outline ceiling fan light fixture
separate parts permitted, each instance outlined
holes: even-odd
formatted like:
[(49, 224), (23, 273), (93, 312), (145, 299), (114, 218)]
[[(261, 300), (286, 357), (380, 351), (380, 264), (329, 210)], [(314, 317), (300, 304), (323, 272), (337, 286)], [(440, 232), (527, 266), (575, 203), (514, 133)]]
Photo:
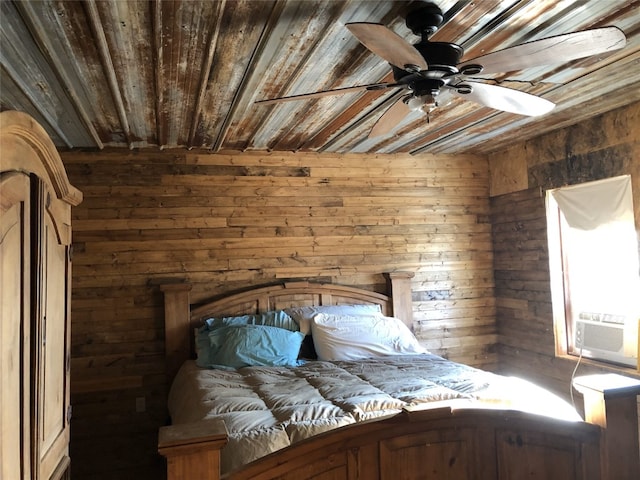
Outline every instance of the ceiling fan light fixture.
[(421, 97), (413, 96), (407, 101), (407, 104), (408, 108), (412, 111), (416, 111), (420, 110), (423, 104), (423, 101)]
[(431, 111), (437, 106), (437, 102), (435, 96), (431, 94), (427, 94), (419, 96), (413, 96), (406, 102), (409, 109), (413, 111), (423, 111), (427, 113)]

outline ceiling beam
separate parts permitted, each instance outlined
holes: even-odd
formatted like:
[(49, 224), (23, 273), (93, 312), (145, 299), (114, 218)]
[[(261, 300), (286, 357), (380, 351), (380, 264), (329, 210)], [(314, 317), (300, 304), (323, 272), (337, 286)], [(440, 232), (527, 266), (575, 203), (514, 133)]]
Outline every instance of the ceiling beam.
[[(103, 150), (104, 146), (89, 116), (83, 107), (82, 103), (65, 71), (64, 65), (68, 65), (70, 69), (75, 66), (75, 62), (63, 62), (57, 53), (55, 48), (50, 45), (44, 33), (46, 29), (35, 12), (32, 2), (16, 2), (15, 5), (19, 13), (37, 45), (47, 62), (53, 71), (82, 122), (82, 123), (98, 148)], [(76, 76), (80, 76), (76, 71)], [(63, 134), (61, 138), (65, 138)]]
[(216, 48), (222, 23), (224, 9), (226, 4), (226, 0), (220, 0), (216, 2), (217, 10), (215, 16), (216, 20), (215, 24), (211, 30), (209, 38), (207, 51), (202, 64), (198, 90), (195, 103), (188, 137), (187, 146), (190, 149), (194, 147), (194, 140), (200, 118), (202, 107), (208, 84)]
[(96, 40), (102, 66), (109, 85), (110, 92), (117, 110), (121, 126), (123, 130), (129, 149), (133, 149), (133, 142), (122, 95), (118, 85), (118, 81), (104, 30), (96, 4), (95, 0), (88, 0), (83, 3), (87, 11), (90, 26)]
[(30, 92), (25, 88), (25, 84), (11, 65), (3, 61), (2, 63), (2, 67), (14, 83), (16, 85), (42, 117), (46, 120), (49, 125), (56, 133), (69, 149), (75, 147), (64, 133), (56, 120), (52, 118), (48, 111), (41, 103), (36, 100)]
[(151, 3), (152, 24), (152, 41), (154, 74), (155, 100), (155, 126), (158, 145), (161, 150), (167, 145), (167, 135), (162, 121), (161, 108), (164, 103), (163, 94), (163, 87), (165, 79), (163, 74), (164, 70), (162, 61), (163, 57), (162, 15), (161, 8), (161, 0), (156, 0)]
[(266, 22), (257, 44), (248, 63), (240, 83), (234, 94), (229, 110), (224, 119), (223, 124), (216, 138), (211, 147), (211, 151), (219, 151), (225, 140), (231, 124), (241, 103), (247, 103), (242, 98), (248, 94), (253, 95), (260, 80), (253, 73), (257, 71), (261, 71), (257, 65), (263, 57), (263, 53), (268, 43), (271, 34), (278, 24), (278, 20), (286, 4), (286, 0), (277, 0), (274, 5)]

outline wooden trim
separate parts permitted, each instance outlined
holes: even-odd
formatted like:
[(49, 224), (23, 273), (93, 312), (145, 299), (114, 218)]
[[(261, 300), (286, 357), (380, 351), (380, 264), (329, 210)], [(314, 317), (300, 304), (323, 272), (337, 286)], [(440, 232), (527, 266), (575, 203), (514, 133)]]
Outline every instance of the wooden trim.
[(56, 467), (49, 480), (66, 480), (70, 479), (70, 456), (64, 455)]
[(192, 336), (189, 322), (187, 321), (190, 317), (189, 293), (191, 289), (191, 285), (183, 283), (179, 284), (164, 284), (159, 287), (164, 294), (165, 320), (165, 352), (166, 370), (170, 379), (172, 380), (183, 362), (190, 357)]
[(412, 272), (389, 272), (387, 276), (391, 284), (390, 290), (393, 300), (393, 316), (400, 319), (413, 331), (413, 309), (411, 281), (415, 274)]
[(36, 174), (49, 183), (58, 198), (73, 206), (77, 206), (82, 202), (83, 196), (81, 192), (70, 184), (62, 161), (53, 143), (42, 126), (26, 113), (15, 111), (0, 112), (0, 135), (2, 139), (3, 150), (2, 155), (2, 170), (15, 170)]

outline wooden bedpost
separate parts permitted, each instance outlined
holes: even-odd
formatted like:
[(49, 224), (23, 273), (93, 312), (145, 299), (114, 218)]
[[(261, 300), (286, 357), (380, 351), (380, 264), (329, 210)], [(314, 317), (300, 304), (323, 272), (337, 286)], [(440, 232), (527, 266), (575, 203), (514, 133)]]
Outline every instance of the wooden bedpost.
[(161, 427), (159, 433), (158, 452), (167, 459), (167, 480), (218, 480), (220, 476), (220, 451), (227, 443), (227, 432), (223, 421), (219, 419), (206, 419), (194, 423)]
[(637, 397), (640, 393), (640, 380), (616, 374), (596, 374), (576, 378), (573, 383), (575, 388), (583, 395), (585, 410), (585, 420), (603, 428), (601, 446), (601, 458), (602, 480), (611, 480), (640, 478), (639, 434), (638, 429)]
[(190, 309), (189, 296), (191, 285), (184, 283), (176, 283), (172, 284), (164, 284), (159, 287), (164, 294), (165, 308), (165, 345), (166, 371), (170, 382), (175, 376), (182, 363), (190, 357), (192, 332), (183, 332), (184, 328), (189, 328)]
[(390, 272), (386, 274), (391, 284), (391, 296), (393, 300), (393, 316), (402, 320), (413, 332), (413, 315), (412, 290), (411, 279), (416, 275), (412, 272)]

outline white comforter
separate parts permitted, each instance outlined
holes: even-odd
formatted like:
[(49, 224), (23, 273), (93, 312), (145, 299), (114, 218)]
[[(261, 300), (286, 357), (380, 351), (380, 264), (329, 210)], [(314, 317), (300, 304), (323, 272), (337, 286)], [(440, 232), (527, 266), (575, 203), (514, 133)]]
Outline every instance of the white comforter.
[(194, 422), (206, 418), (222, 418), (229, 433), (229, 443), (222, 451), (222, 473), (226, 472), (298, 441), (328, 430), (361, 421), (398, 413), (405, 407), (452, 399), (468, 399), (486, 405), (527, 411), (574, 420), (581, 419), (571, 406), (551, 393), (523, 380), (504, 377), (446, 360), (435, 355), (425, 354), (336, 362), (312, 361), (298, 367), (247, 367), (236, 370), (199, 369), (192, 360), (185, 363), (176, 377), (169, 394), (169, 411), (174, 424)]

